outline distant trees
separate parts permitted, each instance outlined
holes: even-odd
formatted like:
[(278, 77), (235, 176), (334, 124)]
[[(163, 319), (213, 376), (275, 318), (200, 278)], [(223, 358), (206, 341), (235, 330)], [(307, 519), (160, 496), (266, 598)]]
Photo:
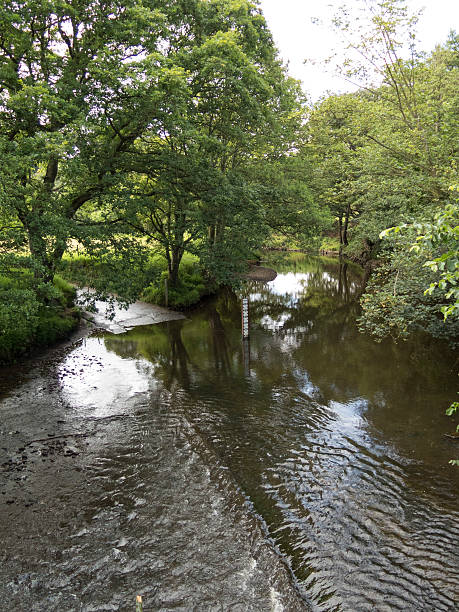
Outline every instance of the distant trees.
[[(360, 61), (343, 63), (347, 78), (359, 81), (365, 86), (356, 93), (329, 97), (313, 108), (309, 122), (311, 155), (315, 162), (313, 192), (330, 206), (340, 221), (342, 245), (349, 243), (345, 252), (363, 261), (378, 260), (379, 267), (362, 302), (363, 310), (362, 327), (380, 337), (385, 335), (404, 336), (417, 327), (427, 329), (435, 335), (456, 334), (453, 317), (444, 328), (441, 313), (452, 298), (436, 290), (425, 296), (424, 291), (434, 279), (432, 271), (422, 266), (425, 260), (411, 248), (410, 237), (381, 242), (380, 233), (387, 228), (405, 223), (428, 223), (454, 199), (449, 186), (457, 182), (459, 109), (458, 72), (458, 36), (452, 32), (446, 44), (425, 55), (415, 52), (413, 28), (416, 22), (409, 16), (404, 1), (370, 2), (371, 31), (366, 33), (355, 30), (344, 18), (336, 23), (351, 37), (356, 33)], [(442, 256), (442, 247), (439, 243), (431, 252), (431, 258)], [(350, 228), (346, 220), (352, 220)]]

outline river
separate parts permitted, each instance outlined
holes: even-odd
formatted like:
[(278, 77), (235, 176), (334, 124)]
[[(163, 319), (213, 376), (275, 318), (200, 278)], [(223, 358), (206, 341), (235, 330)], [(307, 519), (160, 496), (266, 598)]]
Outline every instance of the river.
[[(276, 257), (268, 264), (280, 273), (268, 284), (250, 283), (239, 296), (226, 290), (181, 320), (140, 327), (123, 334), (98, 333), (81, 338), (0, 374), (1, 453), (0, 526), (0, 602), (14, 610), (133, 610), (136, 594), (143, 594), (146, 610), (363, 611), (456, 610), (458, 591), (458, 470), (447, 462), (458, 453), (456, 443), (442, 434), (453, 432), (455, 423), (443, 413), (456, 394), (457, 364), (454, 354), (443, 346), (417, 338), (408, 343), (376, 342), (358, 333), (355, 322), (363, 279), (358, 269), (329, 259), (298, 256)], [(251, 325), (250, 342), (240, 342), (241, 295), (249, 295)]]

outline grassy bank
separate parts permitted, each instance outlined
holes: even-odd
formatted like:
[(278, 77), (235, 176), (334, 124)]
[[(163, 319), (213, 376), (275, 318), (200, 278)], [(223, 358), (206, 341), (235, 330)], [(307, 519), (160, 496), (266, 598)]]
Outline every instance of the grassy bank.
[(29, 353), (34, 349), (48, 347), (66, 338), (77, 328), (79, 320), (78, 311), (74, 308), (75, 288), (59, 276), (55, 277), (51, 295), (46, 306), (39, 301), (35, 292), (32, 288), (32, 274), (25, 268), (16, 268), (9, 276), (0, 276), (0, 363), (9, 363), (21, 356)]

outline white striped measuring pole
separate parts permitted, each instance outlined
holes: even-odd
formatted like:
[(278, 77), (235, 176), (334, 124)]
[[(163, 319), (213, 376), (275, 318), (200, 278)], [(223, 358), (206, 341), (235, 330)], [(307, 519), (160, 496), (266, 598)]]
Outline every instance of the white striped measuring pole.
[(242, 308), (241, 312), (242, 320), (242, 339), (249, 339), (249, 302), (248, 298), (242, 298)]

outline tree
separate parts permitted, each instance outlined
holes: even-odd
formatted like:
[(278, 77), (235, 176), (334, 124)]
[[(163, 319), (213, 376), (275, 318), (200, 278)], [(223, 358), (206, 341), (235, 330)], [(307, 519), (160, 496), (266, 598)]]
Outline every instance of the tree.
[(83, 222), (85, 208), (98, 205), (102, 199), (112, 198), (125, 177), (128, 157), (133, 154), (133, 143), (173, 108), (185, 80), (161, 52), (163, 44), (164, 16), (153, 4), (113, 0), (101, 4), (95, 0), (68, 3), (36, 3), (24, 1), (3, 3), (0, 13), (0, 151), (3, 160), (0, 201), (4, 215), (10, 219), (16, 233), (15, 247), (28, 246), (38, 289), (43, 294), (51, 281), (71, 236), (88, 240), (100, 238), (93, 223), (88, 232)]
[[(170, 284), (177, 284), (179, 265), (185, 249), (198, 254), (209, 275), (217, 282), (232, 282), (253, 248), (263, 242), (270, 230), (272, 199), (267, 197), (269, 189), (263, 182), (268, 175), (278, 186), (272, 185), (271, 196), (276, 189), (278, 199), (282, 190), (279, 174), (265, 171), (267, 167), (273, 169), (292, 153), (301, 133), (304, 109), (298, 83), (286, 76), (261, 13), (253, 3), (224, 1), (211, 3), (195, 1), (183, 4), (179, 13), (173, 6), (171, 19), (177, 19), (165, 55), (187, 77), (179, 112), (171, 113), (157, 129), (149, 130), (137, 144), (138, 161), (132, 169), (132, 185), (138, 186), (125, 201), (125, 214), (129, 226), (158, 244), (168, 263)], [(301, 207), (312, 206), (303, 189)]]
[[(360, 86), (359, 92), (330, 98), (319, 104), (312, 114), (312, 143), (318, 156), (323, 174), (327, 169), (327, 154), (332, 168), (325, 187), (344, 210), (344, 203), (349, 197), (357, 218), (353, 226), (348, 252), (355, 256), (367, 251), (369, 256), (374, 257), (380, 244), (379, 233), (387, 227), (400, 224), (448, 199), (448, 189), (455, 171), (452, 161), (458, 157), (457, 132), (457, 51), (456, 36), (452, 34), (447, 44), (427, 56), (417, 52), (415, 29), (417, 16), (410, 15), (403, 0), (373, 1), (357, 3), (363, 14), (356, 15), (345, 9), (335, 18), (335, 25), (347, 40), (348, 55), (337, 67), (342, 76)], [(334, 143), (335, 154), (320, 149), (320, 139), (325, 144), (326, 124), (330, 133), (327, 138)], [(350, 141), (355, 148), (353, 157), (347, 153)], [(333, 183), (333, 172), (337, 166), (339, 179)], [(337, 113), (340, 123), (331, 126)], [(323, 123), (319, 129), (314, 121)]]
[[(230, 280), (250, 250), (267, 235), (275, 215), (269, 209), (292, 192), (274, 171), (276, 200), (266, 194), (264, 164), (276, 169), (287, 156), (293, 156), (304, 117), (304, 106), (298, 83), (287, 77), (258, 5), (247, 0), (178, 0), (167, 2), (110, 0), (102, 5), (96, 0), (61, 3), (8, 2), (0, 10), (0, 152), (3, 161), (0, 200), (4, 222), (0, 238), (4, 252), (21, 248), (30, 254), (29, 263), (34, 272), (36, 293), (40, 300), (48, 300), (51, 282), (71, 238), (83, 244), (87, 251), (112, 262), (142, 253), (142, 235), (160, 245), (167, 260), (171, 284), (176, 283), (180, 261), (186, 248), (199, 253), (210, 275), (220, 282)], [(312, 206), (306, 189), (296, 189), (304, 211)]]
[(328, 207), (338, 223), (340, 247), (341, 255), (349, 243), (349, 225), (351, 220), (359, 215), (360, 209), (359, 204), (360, 190), (357, 179), (362, 175), (361, 150), (366, 144), (358, 126), (364, 102), (359, 95), (347, 94), (340, 96), (330, 96), (314, 108), (310, 114), (308, 123), (309, 143), (309, 153), (313, 167), (312, 187), (318, 200)]

